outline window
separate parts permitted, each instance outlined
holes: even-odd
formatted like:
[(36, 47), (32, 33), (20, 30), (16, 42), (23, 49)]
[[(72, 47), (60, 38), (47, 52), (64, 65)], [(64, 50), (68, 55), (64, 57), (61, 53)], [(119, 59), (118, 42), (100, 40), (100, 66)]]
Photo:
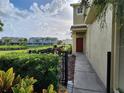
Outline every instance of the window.
[(83, 8), (79, 7), (78, 9), (77, 7), (77, 14), (82, 14), (83, 12)]

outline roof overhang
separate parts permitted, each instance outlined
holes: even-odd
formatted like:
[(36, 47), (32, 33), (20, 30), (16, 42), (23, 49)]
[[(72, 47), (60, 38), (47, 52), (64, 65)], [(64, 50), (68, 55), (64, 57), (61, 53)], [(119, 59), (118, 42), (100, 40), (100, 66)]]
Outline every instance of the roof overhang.
[(72, 25), (71, 28), (72, 31), (77, 31), (81, 30), (82, 31), (86, 31), (87, 29), (87, 25), (85, 24), (80, 24), (78, 25)]
[(74, 3), (72, 4), (69, 5), (73, 7), (76, 6), (80, 6), (82, 4), (80, 3)]
[(97, 10), (97, 6), (96, 5), (92, 5), (88, 10), (87, 12), (87, 16), (85, 18), (84, 23), (87, 24), (91, 24), (95, 21), (97, 17), (97, 12), (96, 14)]

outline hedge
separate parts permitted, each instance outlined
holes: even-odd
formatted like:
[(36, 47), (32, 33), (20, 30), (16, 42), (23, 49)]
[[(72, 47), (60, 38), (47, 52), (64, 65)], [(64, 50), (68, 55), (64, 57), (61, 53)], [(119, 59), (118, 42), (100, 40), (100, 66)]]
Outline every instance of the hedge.
[(35, 54), (19, 53), (9, 53), (6, 55), (1, 55), (0, 58), (0, 69), (5, 70), (10, 69), (8, 68), (13, 67), (16, 74), (20, 74), (22, 78), (23, 77), (24, 77), (28, 75), (29, 77), (33, 77), (39, 81), (35, 84), (35, 90), (37, 90), (47, 88), (48, 85), (51, 84), (53, 84), (57, 89), (58, 79), (58, 75), (59, 71), (58, 67), (59, 63), (59, 57), (57, 55), (51, 54)]
[(6, 46), (8, 45), (2, 45), (4, 46), (0, 46), (0, 50), (4, 50), (2, 51), (9, 50), (18, 50), (27, 49), (29, 47), (25, 46), (14, 45), (10, 45)]
[[(30, 54), (33, 53), (37, 54), (48, 53), (54, 53), (54, 47), (50, 46), (50, 47), (39, 48), (35, 49), (28, 49), (28, 53)], [(63, 50), (62, 50), (58, 52), (68, 52), (70, 55), (72, 52), (72, 46), (68, 44), (69, 45), (62, 45), (57, 47), (59, 51), (59, 48), (63, 47)]]

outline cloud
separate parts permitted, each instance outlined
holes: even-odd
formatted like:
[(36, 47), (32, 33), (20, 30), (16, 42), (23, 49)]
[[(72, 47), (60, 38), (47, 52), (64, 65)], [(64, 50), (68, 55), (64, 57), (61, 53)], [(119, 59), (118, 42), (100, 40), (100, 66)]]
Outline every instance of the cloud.
[(20, 18), (24, 18), (28, 16), (28, 14), (31, 14), (26, 10), (20, 10), (17, 8), (11, 3), (10, 2), (9, 0), (0, 0), (0, 16), (8, 17), (13, 18), (19, 19)]
[(51, 15), (56, 15), (56, 14), (64, 9), (66, 4), (66, 0), (53, 0), (50, 5), (50, 3), (49, 3), (44, 6), (42, 4), (40, 7), (43, 12), (48, 13)]
[(31, 7), (30, 6), (30, 11), (31, 9), (33, 13), (36, 14), (42, 14), (42, 10), (39, 8), (37, 3), (35, 1)]
[(35, 2), (31, 5), (30, 9), (25, 10), (21, 10), (16, 7), (8, 0), (0, 0), (0, 17), (4, 22), (4, 31), (0, 33), (0, 37), (5, 36), (23, 37), (37, 37), (35, 36), (41, 37), (39, 36), (43, 37), (46, 36), (57, 37), (60, 39), (62, 39), (71, 38), (70, 31), (70, 27), (72, 24), (72, 9), (69, 4), (76, 0), (52, 0), (52, 2), (45, 5), (38, 5), (37, 2)]

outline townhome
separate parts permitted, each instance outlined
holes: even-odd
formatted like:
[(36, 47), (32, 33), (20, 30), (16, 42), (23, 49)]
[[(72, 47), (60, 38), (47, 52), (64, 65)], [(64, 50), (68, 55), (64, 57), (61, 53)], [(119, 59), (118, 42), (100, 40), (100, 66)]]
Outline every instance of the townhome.
[(43, 37), (31, 37), (33, 38), (29, 38), (28, 43), (30, 45), (50, 45), (57, 44), (58, 40), (57, 38), (53, 38)]
[[(3, 44), (5, 44), (8, 43), (12, 45), (17, 45), (23, 42), (23, 43), (27, 43), (27, 38), (23, 38), (23, 37), (2, 37), (2, 39), (1, 39)], [(24, 42), (23, 42), (24, 41)]]
[(99, 7), (98, 6), (94, 4), (95, 0), (90, 0), (90, 7), (86, 8), (86, 6), (81, 3), (86, 0), (81, 0), (83, 1), (80, 3), (75, 3), (70, 5), (73, 7), (73, 25), (71, 26), (72, 36), (73, 41), (72, 48), (73, 53), (80, 52), (87, 56), (87, 57), (98, 76), (106, 88), (108, 92), (109, 93), (123, 93), (124, 91), (124, 47), (124, 33), (123, 26), (121, 30), (120, 31), (118, 25), (122, 25), (117, 23), (116, 16), (115, 19), (113, 14), (115, 10), (112, 4), (113, 3), (109, 3), (103, 8), (101, 12), (97, 11), (99, 10)]
[(72, 44), (72, 39), (66, 39), (62, 41), (64, 44)]

